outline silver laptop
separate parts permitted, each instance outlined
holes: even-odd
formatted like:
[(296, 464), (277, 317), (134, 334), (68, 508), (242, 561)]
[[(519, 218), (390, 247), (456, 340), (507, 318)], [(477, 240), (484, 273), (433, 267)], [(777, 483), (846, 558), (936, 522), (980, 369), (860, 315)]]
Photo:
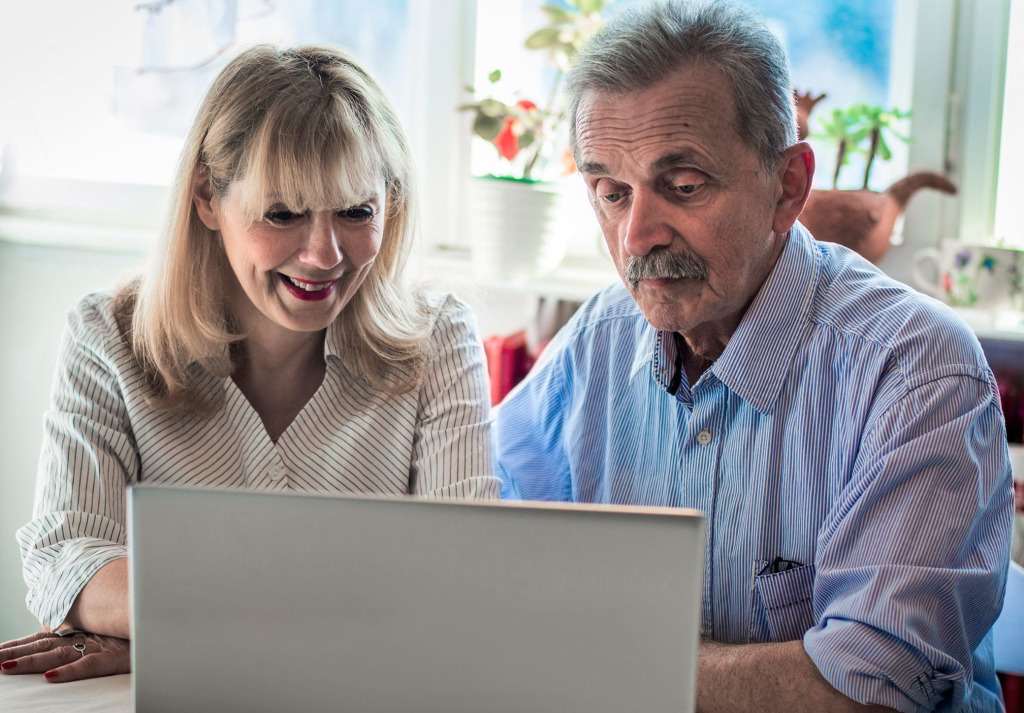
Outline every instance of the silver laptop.
[(697, 512), (674, 509), (504, 503), (458, 504), (409, 499), (260, 493), (234, 490), (182, 489), (145, 485), (130, 489), (129, 505), (135, 706), (140, 713), (196, 711), (402, 713), (576, 713), (692, 711), (694, 707), (705, 523)]

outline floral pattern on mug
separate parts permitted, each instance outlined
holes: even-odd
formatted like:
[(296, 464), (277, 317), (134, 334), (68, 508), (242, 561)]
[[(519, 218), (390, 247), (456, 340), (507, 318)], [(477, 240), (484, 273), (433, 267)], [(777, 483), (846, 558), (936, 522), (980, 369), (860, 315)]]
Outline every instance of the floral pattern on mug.
[[(1001, 263), (995, 256), (983, 252), (976, 268), (970, 270), (974, 253), (968, 249), (955, 254), (953, 271), (942, 274), (941, 285), (952, 306), (963, 307), (972, 307), (978, 302), (979, 296), (977, 291), (978, 281), (983, 271), (993, 275)], [(1022, 292), (1021, 275), (1016, 263), (1011, 262), (1010, 268), (1011, 274), (1010, 295), (1016, 297)]]

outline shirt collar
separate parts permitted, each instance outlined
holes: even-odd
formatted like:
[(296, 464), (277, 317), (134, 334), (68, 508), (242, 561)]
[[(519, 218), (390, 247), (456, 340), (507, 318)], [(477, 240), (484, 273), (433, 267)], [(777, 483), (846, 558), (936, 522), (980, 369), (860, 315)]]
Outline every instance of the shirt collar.
[(651, 376), (663, 390), (671, 392), (674, 381), (678, 370), (677, 357), (678, 351), (673, 332), (660, 331), (654, 328), (644, 319), (641, 334), (637, 342), (637, 346), (629, 372), (630, 381), (636, 378), (639, 373), (649, 368)]
[(773, 270), (755, 297), (719, 359), (711, 367), (717, 377), (728, 387), (760, 412), (769, 414), (797, 352), (798, 343), (805, 330), (822, 270), (822, 255), (814, 239), (804, 227), (797, 222), (790, 232), (784, 248)]
[[(798, 222), (791, 231), (777, 263), (745, 314), (723, 353), (711, 368), (712, 373), (729, 388), (763, 414), (770, 412), (796, 351), (797, 343), (805, 328), (821, 270), (821, 253), (815, 249), (815, 240)], [(672, 333), (655, 330), (645, 321), (645, 328), (641, 334), (629, 373), (631, 381), (645, 366), (650, 365), (652, 376), (662, 389), (668, 391), (677, 371), (676, 359), (677, 349)]]
[(336, 362), (340, 362), (342, 351), (340, 337), (340, 330), (338, 326), (339, 320), (336, 319), (328, 325), (324, 342), (324, 359), (326, 363)]

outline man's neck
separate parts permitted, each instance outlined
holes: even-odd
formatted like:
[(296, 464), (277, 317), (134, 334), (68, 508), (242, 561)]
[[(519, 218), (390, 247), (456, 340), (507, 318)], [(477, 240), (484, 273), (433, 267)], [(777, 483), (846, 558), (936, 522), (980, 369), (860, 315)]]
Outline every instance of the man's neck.
[(693, 385), (724, 351), (725, 345), (715, 345), (709, 349), (712, 345), (699, 345), (702, 351), (698, 352), (685, 336), (681, 335), (677, 342), (677, 348), (680, 352), (680, 364), (686, 375), (688, 384)]

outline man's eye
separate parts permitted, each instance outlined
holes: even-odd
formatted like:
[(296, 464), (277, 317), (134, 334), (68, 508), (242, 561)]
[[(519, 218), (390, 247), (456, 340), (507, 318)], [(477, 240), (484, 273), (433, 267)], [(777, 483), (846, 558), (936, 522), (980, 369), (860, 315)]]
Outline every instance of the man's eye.
[(698, 190), (703, 184), (698, 183), (696, 184), (684, 184), (675, 186), (676, 191), (683, 194), (688, 195), (692, 194)]
[(622, 198), (623, 194), (622, 192), (604, 194), (601, 198), (604, 202), (612, 204), (617, 203)]
[(272, 209), (265, 214), (265, 220), (276, 225), (284, 225), (292, 222), (301, 216), (301, 214), (282, 209)]
[(339, 211), (338, 215), (353, 221), (360, 222), (366, 222), (373, 218), (374, 214), (373, 209), (367, 206), (356, 206)]

